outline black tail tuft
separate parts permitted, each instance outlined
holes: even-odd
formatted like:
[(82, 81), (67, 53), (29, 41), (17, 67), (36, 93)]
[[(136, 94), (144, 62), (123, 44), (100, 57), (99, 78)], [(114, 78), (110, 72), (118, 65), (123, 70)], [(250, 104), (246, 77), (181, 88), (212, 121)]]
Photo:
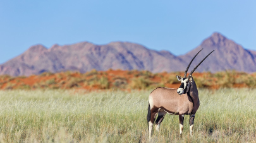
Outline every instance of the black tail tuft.
[(150, 121), (151, 115), (150, 109), (150, 105), (149, 103), (148, 108), (147, 121), (148, 123)]

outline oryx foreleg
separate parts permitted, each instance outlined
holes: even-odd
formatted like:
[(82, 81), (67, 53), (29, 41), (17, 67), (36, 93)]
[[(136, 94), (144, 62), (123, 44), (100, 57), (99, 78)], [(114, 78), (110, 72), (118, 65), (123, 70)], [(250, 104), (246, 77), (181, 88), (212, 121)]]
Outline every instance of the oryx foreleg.
[(190, 126), (190, 134), (192, 137), (193, 133), (193, 126), (194, 122), (195, 114), (192, 114), (191, 113), (189, 122)]
[(184, 115), (179, 115), (180, 129), (180, 135), (182, 135), (183, 129), (183, 127)]

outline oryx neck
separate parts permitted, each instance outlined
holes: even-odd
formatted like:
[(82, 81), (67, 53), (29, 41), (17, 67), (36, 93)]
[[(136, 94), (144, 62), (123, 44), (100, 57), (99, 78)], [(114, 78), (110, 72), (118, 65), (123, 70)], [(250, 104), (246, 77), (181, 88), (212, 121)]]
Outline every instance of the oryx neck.
[(189, 92), (186, 94), (192, 99), (193, 105), (193, 111), (195, 112), (198, 108), (200, 104), (198, 92), (197, 87), (194, 81), (193, 82), (192, 80), (191, 85)]

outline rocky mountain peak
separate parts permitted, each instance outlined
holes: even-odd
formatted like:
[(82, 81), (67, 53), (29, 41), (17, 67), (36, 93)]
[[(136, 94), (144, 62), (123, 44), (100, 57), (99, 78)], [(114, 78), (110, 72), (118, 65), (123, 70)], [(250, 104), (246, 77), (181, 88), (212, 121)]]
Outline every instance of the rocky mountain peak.
[(47, 51), (47, 48), (44, 46), (40, 44), (32, 46), (26, 51), (29, 52), (42, 52)]
[(220, 33), (216, 32), (214, 33), (210, 36), (214, 41), (216, 43), (220, 43), (218, 42), (223, 41), (227, 39), (227, 38)]
[(226, 37), (219, 33), (216, 32), (212, 34), (209, 38), (205, 39), (202, 43), (203, 46), (224, 46), (231, 42), (231, 40), (228, 40)]
[(215, 50), (215, 52), (208, 57), (198, 68), (197, 71), (209, 71), (214, 72), (226, 70), (234, 70), (248, 72), (254, 72), (256, 71), (256, 58), (253, 53), (253, 52), (246, 50), (240, 45), (222, 35), (223, 34), (217, 33), (213, 33), (211, 36), (206, 39), (196, 48), (184, 55), (183, 55), (179, 57), (185, 60), (183, 61), (190, 61), (190, 60), (199, 50), (203, 48), (204, 49), (197, 57), (191, 65), (195, 66), (194, 62), (199, 63), (201, 59), (203, 59), (207, 54), (213, 50)]

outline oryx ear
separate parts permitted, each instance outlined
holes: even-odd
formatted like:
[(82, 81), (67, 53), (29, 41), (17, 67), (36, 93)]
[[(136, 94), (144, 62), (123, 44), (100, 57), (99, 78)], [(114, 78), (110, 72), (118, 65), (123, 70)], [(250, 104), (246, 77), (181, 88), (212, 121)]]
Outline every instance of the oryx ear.
[(180, 80), (181, 82), (181, 76), (176, 75), (176, 76), (179, 82)]

